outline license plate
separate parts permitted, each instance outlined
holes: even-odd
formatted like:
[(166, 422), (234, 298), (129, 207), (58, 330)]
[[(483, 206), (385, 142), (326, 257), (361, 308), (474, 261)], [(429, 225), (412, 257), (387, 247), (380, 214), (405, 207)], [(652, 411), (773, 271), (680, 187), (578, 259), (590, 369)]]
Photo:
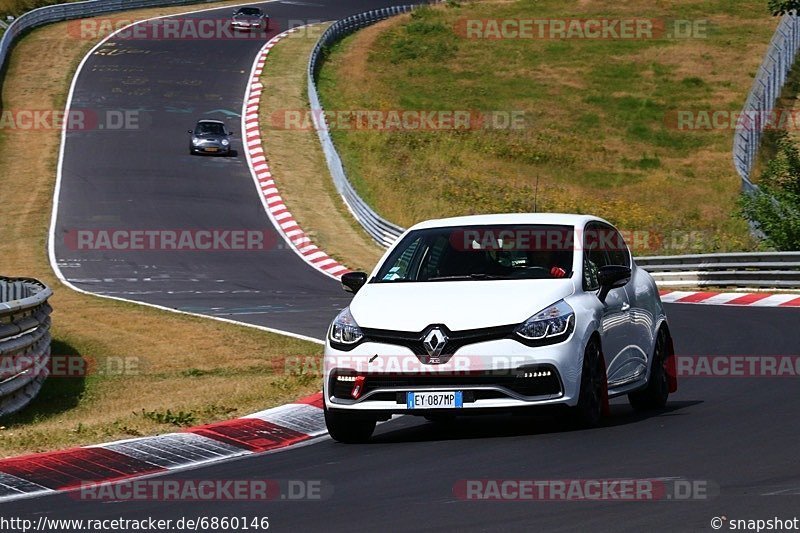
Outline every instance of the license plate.
[(209, 147), (204, 149), (206, 150), (204, 151), (213, 152), (217, 152), (218, 150), (218, 148), (216, 147)]
[(407, 409), (425, 409), (448, 408), (459, 408), (463, 407), (463, 391), (439, 391), (435, 392), (407, 392)]

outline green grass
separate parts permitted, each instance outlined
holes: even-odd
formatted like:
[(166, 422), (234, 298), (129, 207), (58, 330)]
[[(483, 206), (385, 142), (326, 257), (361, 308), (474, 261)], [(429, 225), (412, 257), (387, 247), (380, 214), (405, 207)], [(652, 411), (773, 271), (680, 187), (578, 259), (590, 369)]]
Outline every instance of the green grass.
[(0, 15), (4, 20), (6, 15), (18, 16), (26, 12), (36, 8), (54, 4), (70, 2), (79, 0), (0, 0)]
[(81, 0), (0, 0), (0, 14), (4, 19), (6, 15), (18, 16), (33, 9), (49, 5), (79, 1)]
[[(645, 230), (667, 235), (696, 230), (706, 236), (687, 250), (646, 250), (642, 253), (753, 249), (746, 223), (735, 214), (740, 183), (731, 163), (732, 130), (678, 131), (668, 120), (677, 110), (740, 110), (777, 22), (759, 2), (690, 0), (654, 3), (636, 0), (622, 3), (609, 0), (581, 2), (519, 0), (512, 2), (484, 2), (422, 9), (361, 31), (334, 47), (321, 72), (320, 90), (324, 106), (329, 110), (376, 109), (523, 111), (526, 127), (517, 130), (483, 129), (464, 131), (332, 131), (349, 176), (361, 195), (383, 215), (405, 227), (425, 218), (473, 213), (531, 211), (535, 195), (539, 210), (588, 212), (604, 216), (627, 230)], [(492, 40), (463, 38), (457, 29), (459, 19), (640, 17), (708, 21), (706, 38), (633, 40)]]

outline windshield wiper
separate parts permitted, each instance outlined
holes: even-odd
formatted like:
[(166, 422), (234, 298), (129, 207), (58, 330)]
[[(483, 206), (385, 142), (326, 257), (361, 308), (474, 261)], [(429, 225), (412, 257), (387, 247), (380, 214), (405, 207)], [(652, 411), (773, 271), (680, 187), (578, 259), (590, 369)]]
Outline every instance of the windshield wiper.
[(511, 279), (507, 276), (493, 275), (482, 273), (471, 273), (473, 274), (463, 275), (441, 276), (428, 278), (426, 281), (437, 281), (460, 280), (483, 280), (506, 279)]

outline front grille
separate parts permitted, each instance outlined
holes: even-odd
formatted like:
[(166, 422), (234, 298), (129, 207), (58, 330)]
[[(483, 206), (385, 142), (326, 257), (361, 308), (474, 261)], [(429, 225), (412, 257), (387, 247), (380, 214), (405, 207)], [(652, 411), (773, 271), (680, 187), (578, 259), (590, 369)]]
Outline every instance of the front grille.
[[(551, 365), (530, 365), (510, 371), (506, 370), (459, 373), (450, 373), (415, 375), (391, 374), (366, 374), (362, 396), (368, 395), (372, 392), (388, 389), (399, 389), (410, 391), (434, 387), (456, 389), (460, 387), (502, 387), (522, 396), (530, 397), (547, 396), (559, 396), (562, 392), (561, 380), (555, 367)], [(333, 397), (350, 400), (353, 382), (338, 381), (335, 373), (332, 377), (331, 388)], [(476, 398), (498, 397), (498, 393), (487, 391), (476, 391)], [(378, 392), (369, 397), (370, 400), (389, 399), (390, 395)], [(549, 376), (523, 377), (525, 373), (536, 373), (550, 371)]]
[(428, 354), (423, 344), (426, 335), (434, 328), (440, 329), (448, 338), (441, 352), (441, 356), (451, 356), (459, 349), (467, 345), (511, 337), (516, 326), (512, 325), (457, 331), (450, 331), (445, 325), (432, 325), (419, 332), (407, 332), (366, 328), (362, 328), (364, 336), (363, 342), (372, 342), (402, 346), (408, 348), (417, 356), (427, 356)]

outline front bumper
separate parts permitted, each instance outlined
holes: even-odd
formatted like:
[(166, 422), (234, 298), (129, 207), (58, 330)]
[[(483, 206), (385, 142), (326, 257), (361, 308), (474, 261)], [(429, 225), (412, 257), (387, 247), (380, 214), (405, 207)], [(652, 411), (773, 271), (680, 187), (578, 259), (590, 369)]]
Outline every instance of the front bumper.
[(267, 28), (267, 22), (258, 22), (236, 21), (231, 21), (231, 28), (238, 30), (259, 30)]
[[(474, 410), (511, 410), (528, 407), (562, 405), (574, 406), (577, 402), (584, 346), (582, 340), (573, 332), (569, 339), (557, 344), (532, 348), (512, 339), (500, 339), (468, 345), (461, 348), (444, 364), (422, 364), (412, 350), (405, 347), (366, 341), (349, 351), (336, 350), (327, 342), (325, 351), (324, 398), (328, 409), (373, 412), (377, 414), (429, 414), (440, 409), (409, 409), (406, 404), (406, 392), (463, 391), (463, 407), (453, 410), (464, 413)], [(358, 376), (362, 376), (358, 398), (354, 398), (347, 392)], [(346, 376), (347, 381), (340, 380), (338, 376)]]
[(197, 153), (214, 154), (221, 154), (226, 155), (230, 153), (230, 146), (223, 146), (219, 144), (202, 144), (196, 145), (192, 144), (191, 147), (192, 150)]

